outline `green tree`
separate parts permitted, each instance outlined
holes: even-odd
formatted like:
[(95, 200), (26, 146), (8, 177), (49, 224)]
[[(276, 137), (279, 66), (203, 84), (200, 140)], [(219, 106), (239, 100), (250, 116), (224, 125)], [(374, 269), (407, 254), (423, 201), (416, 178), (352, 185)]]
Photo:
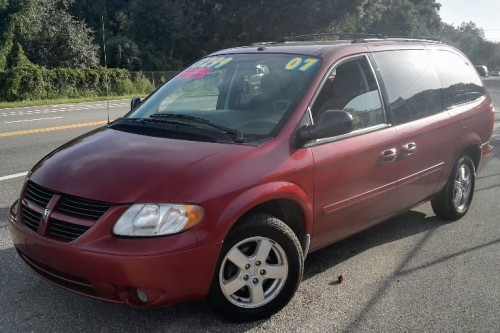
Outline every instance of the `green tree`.
[(108, 66), (118, 68), (125, 68), (130, 70), (137, 71), (141, 70), (142, 66), (142, 62), (141, 55), (139, 48), (136, 43), (126, 36), (121, 35), (117, 37), (112, 37), (107, 44), (106, 47)]
[(442, 23), (439, 14), (440, 4), (435, 0), (310, 0), (306, 1), (286, 0), (54, 0), (0, 0), (0, 70), (5, 68), (7, 56), (12, 49), (14, 41), (18, 42), (31, 62), (50, 68), (63, 66), (80, 68), (104, 65), (102, 38), (102, 26), (104, 20), (107, 60), (107, 66), (139, 70), (175, 70), (187, 65), (199, 57), (222, 48), (245, 45), (261, 41), (276, 41), (282, 37), (320, 32), (355, 32), (380, 33), (390, 36), (401, 36), (416, 37), (439, 36), (461, 49), (476, 62), (496, 63), (499, 52), (496, 44), (486, 42), (477, 27), (466, 24), (457, 28)]
[(24, 66), (32, 64), (31, 63), (24, 53), (24, 52), (20, 44), (16, 42), (16, 43), (13, 44), (10, 52), (7, 56), (6, 61), (6, 69), (13, 69), (17, 67)]
[(484, 31), (473, 22), (465, 22), (456, 28), (453, 25), (443, 24), (442, 34), (441, 34), (443, 41), (456, 47), (466, 54), (471, 61), (476, 64), (486, 65), (490, 68), (500, 68), (500, 43), (494, 43), (490, 42), (485, 39)]
[(484, 37), (484, 31), (476, 26), (476, 24), (472, 22), (462, 23), (458, 29), (460, 33), (454, 43), (462, 52), (466, 53), (471, 60), (476, 63), (482, 63), (481, 59), (482, 48), (485, 42)]
[(381, 33), (390, 36), (425, 37), (438, 36), (441, 28), (441, 20), (439, 14), (440, 5), (434, 0), (384, 0), (385, 7), (379, 20), (376, 20), (368, 26), (368, 30)]
[(198, 2), (187, 1), (183, 0), (151, 0), (147, 1), (131, 0), (129, 9), (130, 13), (130, 25), (128, 32), (131, 37), (139, 46), (143, 52), (143, 67), (145, 70), (158, 69), (178, 69), (178, 59), (183, 59), (190, 49), (196, 49), (198, 38), (202, 29), (201, 24), (197, 22), (195, 12)]
[(129, 21), (125, 15), (121, 21), (126, 24), (125, 34), (140, 47), (143, 69), (176, 69), (180, 60), (186, 64), (203, 55), (221, 48), (248, 44), (260, 41), (273, 41), (285, 36), (327, 31), (334, 32), (347, 32), (363, 31), (364, 26), (380, 18), (387, 5), (385, 0), (312, 0), (308, 1), (280, 0), (259, 0), (255, 1), (237, 0), (200, 0), (196, 1), (178, 0), (150, 0), (146, 1), (130, 0), (128, 8)]
[(66, 12), (67, 7), (73, 2), (69, 0), (31, 0), (25, 7), (16, 24), (16, 38), (22, 46), (28, 58), (35, 64), (49, 68), (63, 67), (80, 68), (90, 68), (97, 67), (99, 63), (98, 54), (98, 49), (93, 39), (93, 31), (83, 22), (79, 21)]
[(7, 56), (11, 50), (13, 45), (14, 38), (15, 32), (15, 23), (22, 11), (25, 7), (29, 0), (0, 0), (0, 70), (4, 69), (6, 65), (6, 60)]
[(249, 43), (253, 42), (277, 40), (281, 37), (327, 31), (346, 32), (359, 32), (362, 22), (371, 22), (374, 18), (380, 16), (382, 0), (321, 0), (299, 1), (288, 0), (274, 1), (269, 0), (249, 1), (222, 1), (212, 1), (215, 26), (211, 29), (215, 38), (226, 44), (237, 42)]
[[(104, 65), (104, 49), (106, 49), (107, 61), (107, 67), (113, 67), (126, 68), (132, 70), (140, 70), (142, 65), (142, 61), (140, 57), (139, 47), (132, 38), (128, 35), (127, 31), (130, 25), (129, 4), (129, 0), (80, 0), (75, 2), (69, 7), (69, 12), (87, 23), (96, 33), (99, 36), (101, 65)], [(106, 48), (101, 44), (103, 32), (105, 36)]]

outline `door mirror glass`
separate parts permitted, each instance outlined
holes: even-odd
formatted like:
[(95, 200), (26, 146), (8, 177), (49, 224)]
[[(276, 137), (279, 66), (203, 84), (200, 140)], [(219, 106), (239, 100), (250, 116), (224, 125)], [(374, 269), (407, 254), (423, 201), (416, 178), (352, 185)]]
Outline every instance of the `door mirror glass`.
[(133, 97), (131, 100), (131, 110), (134, 110), (141, 102), (141, 101), (140, 97)]

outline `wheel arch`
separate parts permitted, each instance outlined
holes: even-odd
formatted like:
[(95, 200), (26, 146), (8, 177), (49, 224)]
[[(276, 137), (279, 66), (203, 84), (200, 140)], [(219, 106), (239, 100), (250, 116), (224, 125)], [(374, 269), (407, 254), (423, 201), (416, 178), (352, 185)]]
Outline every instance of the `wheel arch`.
[(464, 154), (470, 157), (473, 162), (476, 172), (478, 168), (481, 158), (481, 149), (479, 145), (477, 144), (472, 144), (467, 147), (463, 149), (461, 154), (458, 156), (460, 156)]
[(245, 220), (244, 217), (259, 212), (263, 212), (272, 215), (289, 226), (302, 244), (303, 250), (307, 250), (308, 243), (303, 238), (311, 235), (313, 228), (312, 198), (301, 188), (295, 184), (284, 182), (279, 182), (258, 186), (246, 191), (235, 198), (224, 210), (220, 216), (218, 223), (221, 230), (220, 238), (225, 239), (228, 233), (240, 223)]
[(296, 202), (290, 199), (282, 199), (273, 199), (262, 203), (254, 207), (243, 215), (233, 227), (237, 225), (244, 217), (259, 212), (263, 212), (271, 215), (282, 221), (289, 226), (301, 242), (304, 235), (308, 234), (307, 229), (307, 225), (305, 219), (305, 214), (301, 206)]
[(461, 141), (462, 143), (459, 148), (458, 153), (453, 162), (454, 163), (459, 159), (461, 155), (465, 154), (469, 156), (473, 161), (476, 171), (480, 163), (481, 157), (481, 150), (482, 144), (481, 136), (476, 131), (471, 131), (465, 135)]

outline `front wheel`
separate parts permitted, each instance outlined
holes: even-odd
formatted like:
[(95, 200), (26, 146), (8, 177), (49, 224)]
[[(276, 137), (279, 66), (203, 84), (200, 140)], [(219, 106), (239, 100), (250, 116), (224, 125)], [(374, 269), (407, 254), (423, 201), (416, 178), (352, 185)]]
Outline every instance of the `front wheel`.
[(260, 213), (249, 216), (239, 223), (237, 227), (229, 233), (222, 249), (213, 278), (211, 288), (207, 300), (214, 310), (229, 320), (236, 321), (247, 321), (260, 319), (268, 317), (282, 309), (293, 296), (301, 280), (303, 271), (303, 254), (300, 244), (292, 230), (283, 222), (267, 214)]
[(457, 162), (444, 189), (431, 201), (432, 209), (437, 216), (446, 220), (456, 221), (466, 214), (471, 204), (474, 192), (475, 182), (475, 169), (474, 164), (468, 155), (462, 155)]

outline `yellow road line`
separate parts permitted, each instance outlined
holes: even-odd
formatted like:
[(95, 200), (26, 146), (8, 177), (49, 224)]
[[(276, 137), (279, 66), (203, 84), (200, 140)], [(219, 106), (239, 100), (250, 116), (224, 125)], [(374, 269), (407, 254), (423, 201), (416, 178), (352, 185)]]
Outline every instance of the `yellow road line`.
[(70, 129), (92, 126), (94, 126), (103, 125), (107, 123), (107, 121), (100, 121), (96, 122), (93, 122), (76, 124), (61, 126), (37, 129), (17, 131), (12, 132), (0, 133), (0, 138), (3, 137), (7, 137), (23, 135), (41, 133), (55, 131)]

